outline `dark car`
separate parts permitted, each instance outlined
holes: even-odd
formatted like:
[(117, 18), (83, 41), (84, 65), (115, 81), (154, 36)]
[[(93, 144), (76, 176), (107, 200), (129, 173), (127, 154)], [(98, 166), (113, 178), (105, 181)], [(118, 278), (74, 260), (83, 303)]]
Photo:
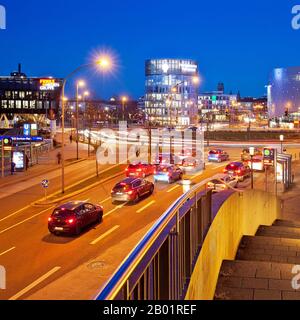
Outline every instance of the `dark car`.
[(137, 203), (143, 196), (147, 195), (151, 195), (154, 191), (154, 184), (151, 182), (141, 178), (135, 178), (129, 177), (131, 178), (127, 178), (120, 182), (112, 189), (111, 193), (112, 203), (119, 202), (130, 202)]
[(131, 164), (126, 168), (125, 172), (127, 177), (140, 177), (144, 178), (145, 177), (153, 174), (154, 172), (155, 166), (151, 164), (143, 163), (139, 163), (137, 164)]
[(229, 174), (227, 175), (235, 177), (239, 180), (237, 181), (244, 181), (244, 179), (250, 177), (251, 173), (251, 170), (249, 166), (245, 165), (241, 162), (230, 162), (232, 163), (228, 164), (224, 170), (224, 173)]
[(85, 227), (94, 223), (101, 223), (103, 216), (103, 208), (99, 205), (95, 205), (81, 201), (73, 201), (62, 205), (55, 209), (51, 215), (48, 220), (48, 228), (51, 233), (57, 234), (61, 233), (74, 234), (79, 235)]
[(215, 150), (210, 150), (208, 154), (208, 161), (211, 162), (218, 162), (227, 161), (229, 160), (229, 156), (228, 153), (220, 149), (213, 149)]

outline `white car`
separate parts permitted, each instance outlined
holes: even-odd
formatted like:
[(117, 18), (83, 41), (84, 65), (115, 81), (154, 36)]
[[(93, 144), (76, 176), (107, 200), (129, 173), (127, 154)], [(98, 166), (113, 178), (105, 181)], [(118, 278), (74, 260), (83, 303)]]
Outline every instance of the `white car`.
[(222, 175), (224, 176), (220, 176), (220, 178), (216, 178), (212, 180), (207, 183), (207, 187), (208, 189), (212, 189), (213, 192), (219, 192), (233, 188), (236, 188), (238, 185), (238, 180), (234, 177), (227, 175)]

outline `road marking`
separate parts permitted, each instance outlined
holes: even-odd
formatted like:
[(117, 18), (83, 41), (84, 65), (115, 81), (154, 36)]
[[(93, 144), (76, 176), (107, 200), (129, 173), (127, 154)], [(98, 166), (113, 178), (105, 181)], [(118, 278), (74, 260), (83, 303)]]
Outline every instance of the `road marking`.
[(90, 243), (90, 245), (94, 245), (96, 244), (103, 239), (112, 233), (120, 227), (120, 225), (118, 225), (114, 226), (114, 227), (110, 229), (99, 237), (95, 239), (95, 240)]
[(122, 205), (120, 205), (118, 206), (106, 213), (103, 217), (105, 217), (111, 214), (119, 209), (120, 209), (124, 207), (126, 203)]
[(111, 199), (111, 196), (107, 198), (100, 202), (100, 204), (101, 204), (105, 202), (106, 202)]
[(195, 179), (197, 177), (202, 175), (204, 173), (202, 172), (197, 174), (196, 174), (190, 178), (190, 180)]
[(19, 213), (31, 207), (31, 205), (29, 205), (25, 207), (7, 216), (1, 219), (0, 218), (0, 222), (1, 222)]
[(15, 249), (17, 247), (13, 247), (9, 249), (1, 253), (0, 252), (0, 256), (2, 256), (7, 253)]
[(219, 168), (227, 166), (225, 165), (227, 164), (224, 164), (217, 166), (213, 169), (218, 169)]
[(177, 185), (167, 191), (167, 193), (169, 193), (180, 187), (181, 186)]
[(14, 228), (34, 218), (51, 209), (51, 208), (55, 208), (55, 206), (53, 206), (40, 212), (20, 222), (5, 229), (0, 231), (0, 235), (1, 234)]
[(9, 300), (16, 300), (28, 292), (35, 287), (48, 278), (56, 272), (62, 268), (60, 267), (55, 267), (47, 273), (39, 278), (35, 281), (19, 292), (15, 295), (10, 298)]
[(147, 204), (143, 207), (137, 211), (135, 212), (140, 213), (155, 203), (155, 200), (153, 200)]

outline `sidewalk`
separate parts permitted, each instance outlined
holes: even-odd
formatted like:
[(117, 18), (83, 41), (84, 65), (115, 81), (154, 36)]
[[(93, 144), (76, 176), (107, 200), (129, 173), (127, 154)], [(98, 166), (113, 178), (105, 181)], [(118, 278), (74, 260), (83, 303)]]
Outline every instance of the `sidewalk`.
[[(33, 178), (37, 177), (46, 173), (60, 169), (61, 167), (57, 162), (57, 153), (61, 152), (61, 148), (57, 148), (52, 150), (48, 153), (43, 154), (39, 159), (39, 163), (30, 168), (26, 171), (22, 172), (16, 172), (12, 175), (5, 176), (4, 178), (0, 178), (0, 188), (13, 184), (26, 181)], [(65, 143), (65, 161), (66, 167), (79, 162), (86, 160), (88, 157), (88, 145), (81, 143), (79, 143), (79, 160), (77, 160), (76, 155), (76, 142), (70, 143), (68, 136), (66, 134)], [(57, 141), (60, 142), (61, 140), (61, 136), (59, 133)]]

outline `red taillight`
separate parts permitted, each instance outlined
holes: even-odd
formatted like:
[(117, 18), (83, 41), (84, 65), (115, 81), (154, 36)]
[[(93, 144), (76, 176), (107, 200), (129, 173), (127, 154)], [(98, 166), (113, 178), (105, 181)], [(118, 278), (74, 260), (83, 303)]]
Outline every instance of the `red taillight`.
[(130, 170), (127, 168), (124, 170), (127, 172)]
[(132, 190), (130, 190), (126, 192), (130, 195), (131, 195), (135, 192)]
[(227, 173), (227, 169), (223, 169), (223, 172), (226, 173)]
[(69, 219), (67, 220), (68, 224), (73, 224), (75, 220), (73, 219)]
[(53, 220), (52, 217), (49, 217), (48, 220), (48, 222), (51, 222)]
[(241, 170), (237, 170), (237, 173), (240, 174), (241, 172)]
[(142, 169), (137, 169), (137, 172), (142, 172)]

